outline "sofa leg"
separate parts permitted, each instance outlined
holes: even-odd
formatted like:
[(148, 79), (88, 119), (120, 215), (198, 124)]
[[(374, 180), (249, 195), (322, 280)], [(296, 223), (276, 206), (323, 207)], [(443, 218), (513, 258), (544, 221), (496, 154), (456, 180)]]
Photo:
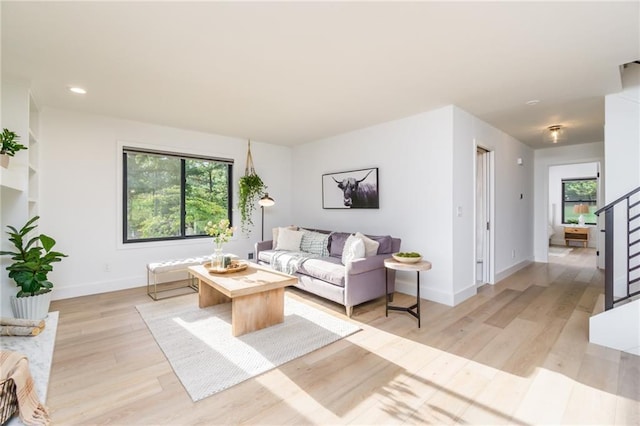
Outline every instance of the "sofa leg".
[(394, 297), (394, 293), (389, 293), (388, 292), (387, 297), (388, 302), (393, 302)]
[(346, 309), (346, 313), (347, 317), (351, 318), (353, 310), (353, 306), (345, 306)]

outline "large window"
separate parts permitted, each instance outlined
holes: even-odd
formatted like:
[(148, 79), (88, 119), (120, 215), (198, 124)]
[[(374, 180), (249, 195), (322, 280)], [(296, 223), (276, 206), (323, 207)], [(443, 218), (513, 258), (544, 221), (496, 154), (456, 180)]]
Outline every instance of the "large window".
[(583, 179), (562, 179), (562, 196), (563, 200), (562, 219), (562, 224), (578, 224), (581, 214), (584, 219), (584, 223), (595, 225), (597, 219), (594, 213), (597, 209), (597, 178), (585, 178)]
[(123, 242), (132, 242), (180, 239), (205, 235), (205, 223), (226, 218), (231, 221), (231, 193), (232, 160), (193, 157), (177, 154), (147, 151), (124, 147), (123, 154), (123, 210)]

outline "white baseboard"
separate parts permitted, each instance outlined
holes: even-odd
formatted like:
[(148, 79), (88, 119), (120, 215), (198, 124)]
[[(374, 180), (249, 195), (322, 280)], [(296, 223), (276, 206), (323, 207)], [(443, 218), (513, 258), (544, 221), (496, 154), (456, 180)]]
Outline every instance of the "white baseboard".
[(142, 275), (114, 281), (105, 281), (73, 286), (55, 286), (53, 289), (52, 300), (58, 300), (103, 293), (127, 289), (132, 288), (141, 287), (141, 283), (146, 283), (146, 277)]
[(495, 281), (496, 283), (504, 279), (534, 262), (530, 259), (526, 259), (516, 264), (497, 273), (496, 272)]
[(477, 293), (477, 288), (476, 284), (472, 284), (466, 288), (455, 293), (453, 299), (454, 297), (454, 306), (455, 306), (476, 295)]

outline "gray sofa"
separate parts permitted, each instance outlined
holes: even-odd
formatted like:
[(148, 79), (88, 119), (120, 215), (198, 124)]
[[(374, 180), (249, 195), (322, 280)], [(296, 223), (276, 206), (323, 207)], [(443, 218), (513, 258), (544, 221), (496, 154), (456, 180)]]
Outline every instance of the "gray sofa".
[[(395, 270), (386, 270), (383, 263), (392, 253), (399, 252), (401, 240), (390, 236), (366, 236), (380, 243), (375, 255), (351, 261), (343, 265), (341, 259), (344, 245), (349, 233), (301, 228), (301, 230), (328, 235), (326, 252), (324, 256), (312, 255), (312, 257), (299, 262), (294, 273), (299, 279), (295, 286), (299, 288), (345, 306), (347, 316), (351, 317), (354, 306), (377, 298), (385, 296), (385, 273), (388, 277), (388, 299), (392, 300), (395, 287)], [(272, 262), (282, 256), (291, 255), (305, 254), (305, 246), (303, 237), (300, 253), (282, 251), (273, 249), (273, 240), (262, 241), (255, 244), (254, 257), (259, 264), (273, 266)]]

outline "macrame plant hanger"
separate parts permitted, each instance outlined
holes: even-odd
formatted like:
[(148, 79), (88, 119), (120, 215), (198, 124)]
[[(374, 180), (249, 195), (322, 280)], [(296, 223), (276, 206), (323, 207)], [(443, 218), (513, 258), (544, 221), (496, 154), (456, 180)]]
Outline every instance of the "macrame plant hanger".
[(246, 161), (245, 172), (245, 176), (254, 175), (256, 174), (252, 157), (250, 143), (250, 138), (248, 141), (248, 148)]

